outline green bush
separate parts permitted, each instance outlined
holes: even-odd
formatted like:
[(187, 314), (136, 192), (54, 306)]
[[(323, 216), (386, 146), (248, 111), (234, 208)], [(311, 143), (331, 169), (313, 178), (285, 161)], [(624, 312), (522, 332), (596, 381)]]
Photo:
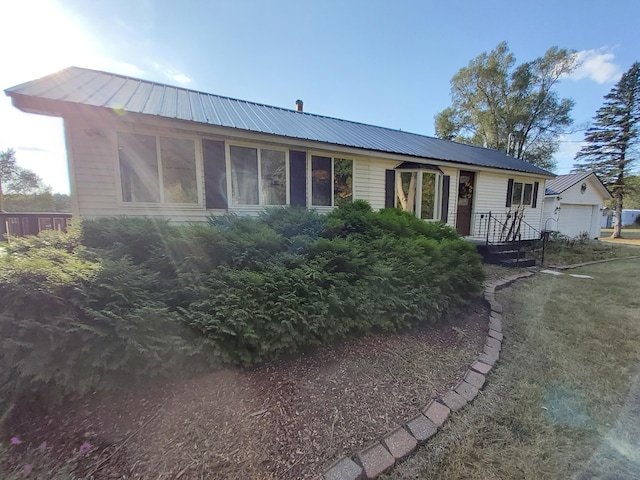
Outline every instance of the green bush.
[(178, 226), (150, 219), (114, 218), (83, 222), (82, 230), (18, 240), (0, 260), (0, 370), (2, 394), (38, 391), (80, 393), (94, 389), (113, 388), (123, 382), (206, 368), (220, 358), (226, 362), (248, 365), (313, 346), (333, 342), (357, 332), (394, 331), (419, 323), (434, 322), (481, 287), (482, 273), (479, 255), (453, 229), (439, 222), (425, 222), (395, 208), (374, 212), (366, 202), (356, 201), (344, 204), (325, 216), (301, 209), (273, 208), (256, 218), (234, 216), (212, 217), (208, 223)]
[(202, 370), (215, 359), (207, 341), (185, 326), (179, 314), (170, 310), (163, 300), (164, 293), (157, 289), (157, 273), (134, 264), (127, 256), (116, 260), (94, 259), (79, 245), (78, 252), (44, 246), (42, 238), (21, 239), (21, 247), (0, 258), (0, 402), (0, 408), (28, 393), (40, 393), (59, 400), (72, 393), (84, 393), (94, 389), (112, 389), (124, 384), (185, 371)]

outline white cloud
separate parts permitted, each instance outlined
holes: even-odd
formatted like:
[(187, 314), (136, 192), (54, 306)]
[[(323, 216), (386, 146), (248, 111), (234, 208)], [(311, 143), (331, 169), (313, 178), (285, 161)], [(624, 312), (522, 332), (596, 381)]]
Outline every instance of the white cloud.
[(605, 47), (598, 49), (583, 50), (576, 53), (578, 65), (576, 69), (568, 78), (575, 80), (579, 80), (588, 78), (600, 84), (617, 81), (621, 74), (621, 69), (614, 61), (615, 55)]
[(190, 77), (183, 73), (174, 70), (170, 70), (165, 72), (165, 75), (175, 81), (181, 84), (187, 84), (191, 83), (192, 79)]
[(562, 135), (558, 138), (559, 142), (559, 147), (553, 158), (557, 161), (556, 174), (567, 174), (573, 169), (573, 165), (575, 161), (575, 154), (586, 144), (583, 140), (583, 134), (577, 132), (576, 134)]

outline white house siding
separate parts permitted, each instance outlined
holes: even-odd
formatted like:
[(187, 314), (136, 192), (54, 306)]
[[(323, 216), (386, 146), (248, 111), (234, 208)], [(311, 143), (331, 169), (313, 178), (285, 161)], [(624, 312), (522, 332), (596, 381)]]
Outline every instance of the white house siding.
[[(374, 158), (358, 158), (354, 160), (353, 193), (354, 199), (359, 199), (368, 201), (374, 210), (385, 208), (385, 171), (396, 167), (401, 162)], [(345, 155), (346, 159), (349, 156)]]
[[(515, 207), (506, 207), (506, 199), (508, 184), (508, 180), (513, 178), (514, 182), (530, 183), (539, 182), (536, 208), (529, 207), (525, 207), (525, 212), (523, 220), (538, 232), (542, 230), (542, 216), (544, 192), (544, 179), (540, 178), (528, 177), (515, 175), (509, 172), (499, 173), (482, 171), (476, 173), (473, 213), (475, 217), (479, 213), (483, 213), (504, 214), (515, 209)], [(525, 235), (525, 229), (521, 230)]]
[(543, 231), (556, 231), (558, 226), (558, 217), (559, 209), (557, 210), (555, 209), (559, 206), (559, 202), (556, 196), (546, 196), (544, 199), (543, 210), (542, 227)]
[[(135, 119), (109, 120), (88, 116), (80, 119), (64, 121), (68, 140), (69, 162), (72, 190), (77, 197), (77, 205), (73, 212), (83, 218), (92, 218), (124, 215), (169, 218), (176, 222), (203, 221), (208, 215), (226, 212), (206, 210), (204, 206), (204, 177), (202, 173), (201, 152), (198, 153), (198, 179), (200, 186), (201, 206), (160, 205), (137, 205), (120, 201), (120, 184), (118, 168), (116, 131), (120, 129), (138, 131), (142, 133), (171, 135), (172, 133), (200, 138), (231, 139), (241, 133), (234, 131), (225, 131), (200, 125), (187, 128), (184, 122), (176, 122), (157, 119), (146, 124)], [(525, 220), (539, 231), (542, 210), (543, 178), (510, 175), (509, 171), (499, 172), (475, 171), (472, 166), (461, 169), (476, 172), (476, 186), (474, 192), (474, 213), (503, 213), (508, 210), (505, 205), (508, 178), (523, 182), (540, 181), (538, 209), (527, 208)], [(403, 161), (399, 158), (387, 159), (340, 152), (334, 147), (327, 154), (352, 159), (354, 163), (353, 190), (354, 199), (367, 200), (375, 210), (385, 207), (385, 170), (395, 168)], [(455, 228), (457, 208), (458, 179), (460, 167), (439, 165), (441, 170), (450, 177), (450, 188), (447, 223)], [(308, 146), (290, 145), (284, 140), (276, 140), (268, 136), (253, 134), (246, 142), (262, 145), (271, 144), (287, 148), (316, 151)], [(258, 206), (240, 206), (228, 210), (243, 215), (256, 214), (265, 208)], [(317, 207), (318, 212), (330, 211), (332, 207)], [(307, 192), (310, 187), (308, 178)]]

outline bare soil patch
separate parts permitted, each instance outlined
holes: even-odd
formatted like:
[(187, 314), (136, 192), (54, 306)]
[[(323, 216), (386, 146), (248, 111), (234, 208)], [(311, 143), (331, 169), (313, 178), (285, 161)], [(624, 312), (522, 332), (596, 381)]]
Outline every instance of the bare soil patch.
[(313, 478), (340, 456), (352, 454), (409, 419), (432, 398), (451, 387), (476, 357), (485, 340), (488, 312), (481, 299), (476, 299), (438, 324), (397, 334), (374, 334), (290, 358), (268, 363), (251, 369), (228, 368), (204, 375), (88, 396), (48, 412), (37, 411), (29, 405), (20, 405), (5, 425), (5, 433), (21, 437), (23, 444), (16, 447), (13, 461), (19, 462), (19, 451), (46, 441), (61, 463), (71, 451), (87, 440), (93, 446), (76, 471), (79, 476), (97, 478), (281, 478), (288, 479)]

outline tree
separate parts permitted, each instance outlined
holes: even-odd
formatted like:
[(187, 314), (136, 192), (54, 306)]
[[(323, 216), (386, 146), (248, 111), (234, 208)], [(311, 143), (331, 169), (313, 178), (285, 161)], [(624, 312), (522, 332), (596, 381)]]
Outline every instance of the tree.
[(640, 117), (640, 62), (635, 62), (605, 97), (603, 106), (598, 109), (594, 118), (594, 123), (585, 134), (585, 144), (576, 155), (574, 167), (577, 171), (594, 171), (612, 192), (614, 197), (615, 219), (612, 238), (621, 238), (621, 220), (625, 187), (625, 176), (632, 165), (637, 159), (635, 156), (639, 131)]
[(32, 171), (19, 166), (16, 160), (14, 149), (8, 149), (0, 153), (0, 211), (4, 211), (4, 201), (5, 195), (13, 194), (16, 195), (30, 195), (50, 192), (50, 188), (45, 185), (40, 177)]
[(562, 77), (572, 72), (578, 64), (574, 52), (556, 47), (550, 48), (544, 56), (517, 66), (515, 57), (509, 50), (506, 42), (502, 42), (492, 52), (482, 53), (456, 74), (451, 81), (451, 95), (453, 104), (435, 116), (435, 129), (438, 137), (496, 149), (546, 169), (554, 169), (555, 163), (552, 158), (558, 147), (557, 139), (572, 123), (570, 113), (575, 103), (570, 99), (559, 99), (554, 88)]
[(634, 176), (629, 176), (625, 177), (624, 184), (624, 203), (626, 208), (636, 209), (640, 209), (640, 175), (636, 175)]

